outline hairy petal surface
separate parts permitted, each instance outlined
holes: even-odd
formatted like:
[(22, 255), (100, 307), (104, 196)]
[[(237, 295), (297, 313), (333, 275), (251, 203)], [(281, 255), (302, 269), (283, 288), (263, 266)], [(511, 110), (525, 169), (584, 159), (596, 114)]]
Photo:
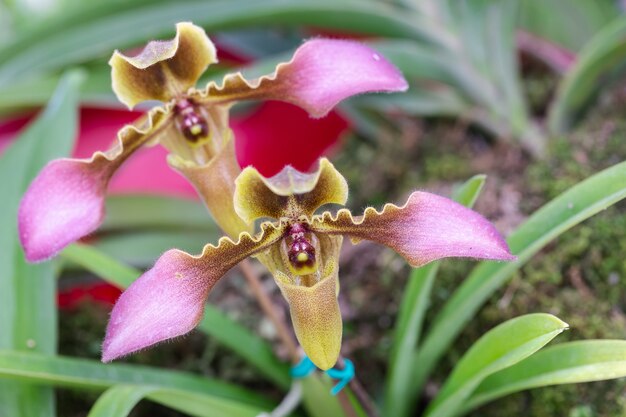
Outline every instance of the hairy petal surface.
[(118, 300), (112, 312), (103, 346), (102, 361), (108, 362), (121, 356), (191, 331), (202, 317), (205, 301), (209, 291), (225, 271), (221, 269), (214, 271), (204, 270), (202, 262), (188, 254), (178, 250), (169, 250), (159, 258), (156, 264), (129, 287)]
[(101, 224), (104, 214), (104, 196), (108, 180), (106, 171), (99, 170), (97, 166), (86, 161), (69, 159), (60, 159), (49, 163), (30, 185), (20, 204), (18, 215), (19, 235), (27, 260), (31, 262), (43, 261), (53, 256), (69, 244), (94, 231)]
[(328, 263), (326, 270), (322, 272), (323, 278), (313, 286), (308, 287), (294, 284), (287, 276), (279, 272), (275, 276), (276, 281), (283, 295), (289, 304), (291, 318), (298, 341), (307, 355), (318, 368), (325, 370), (332, 368), (336, 363), (340, 353), (342, 334), (342, 320), (337, 298), (339, 287), (336, 259)]
[(393, 249), (405, 258), (414, 267), (421, 266), (438, 259), (449, 257), (466, 257), (482, 259), (505, 260), (515, 260), (503, 238), (489, 221), (477, 213), (449, 199), (437, 195), (424, 192), (413, 192), (404, 206), (400, 207), (388, 203), (380, 213), (372, 208), (367, 208), (363, 216), (354, 218), (348, 210), (342, 209), (335, 216), (327, 212), (312, 219), (311, 227), (314, 231), (337, 234), (349, 235), (354, 241), (365, 239), (383, 244)]
[(30, 185), (21, 202), (18, 213), (18, 226), (21, 243), (25, 251), (27, 260), (34, 262), (42, 261), (52, 257), (69, 244), (93, 232), (102, 222), (104, 214), (104, 199), (108, 182), (119, 166), (138, 148), (156, 135), (168, 120), (165, 110), (155, 109), (149, 113), (138, 123), (139, 127), (128, 125), (119, 132), (117, 145), (105, 153), (97, 151), (91, 159), (58, 159), (47, 164)]
[(269, 217), (277, 219), (284, 217), (297, 218), (301, 216), (311, 217), (316, 209), (326, 204), (346, 204), (348, 193), (348, 185), (344, 178), (326, 158), (322, 158), (316, 171), (312, 173), (302, 173), (289, 166), (271, 178), (264, 178), (254, 167), (247, 167), (236, 180), (236, 189), (234, 199), (235, 209), (241, 218), (250, 223), (261, 217)]
[(221, 86), (211, 82), (202, 94), (207, 101), (226, 101), (246, 99), (264, 99), (285, 101), (302, 107), (312, 116), (317, 118), (325, 115), (339, 102), (353, 95), (370, 92), (397, 92), (407, 90), (408, 84), (397, 68), (376, 51), (361, 43), (347, 40), (321, 39), (314, 39), (306, 42), (297, 50), (290, 62), (279, 64), (272, 74), (250, 81), (246, 80), (241, 73), (226, 75)]
[(129, 57), (115, 51), (109, 62), (112, 69), (112, 87), (119, 100), (130, 108), (143, 101), (150, 100), (158, 100), (166, 102), (178, 95), (186, 93), (188, 89), (194, 86), (202, 74), (210, 64), (217, 62), (217, 57), (215, 47), (202, 28), (187, 22), (181, 22), (176, 25), (177, 32), (173, 39), (166, 41), (150, 41), (138, 56)]
[(103, 346), (102, 361), (108, 362), (120, 357), (148, 347), (162, 341), (185, 334), (194, 328), (201, 319), (207, 294), (216, 282), (230, 269), (243, 259), (266, 248), (281, 237), (284, 227), (265, 223), (260, 234), (254, 237), (245, 232), (240, 235), (237, 243), (226, 237), (221, 238), (217, 246), (209, 245), (205, 246), (201, 255), (193, 256), (182, 251), (173, 249), (161, 256), (153, 268), (146, 272), (125, 291), (117, 302), (112, 311)]

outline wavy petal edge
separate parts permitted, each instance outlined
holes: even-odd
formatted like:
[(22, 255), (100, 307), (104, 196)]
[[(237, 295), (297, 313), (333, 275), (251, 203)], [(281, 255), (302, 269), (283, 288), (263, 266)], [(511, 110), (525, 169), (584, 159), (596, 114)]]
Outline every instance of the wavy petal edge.
[[(320, 118), (324, 116), (341, 101), (354, 95), (375, 92), (402, 92), (407, 90), (409, 85), (399, 70), (379, 53), (363, 43), (350, 40), (315, 38), (303, 43), (295, 52), (291, 60), (278, 64), (272, 73), (250, 80), (246, 79), (241, 72), (226, 75), (220, 84), (212, 80), (203, 90), (195, 90), (192, 94), (204, 100), (230, 101), (242, 99), (272, 99), (290, 102), (304, 109), (314, 118)], [(367, 80), (359, 84), (355, 82), (354, 77), (342, 77), (353, 85), (329, 88), (324, 82), (324, 72), (328, 72), (327, 68), (318, 68), (311, 77), (310, 68), (297, 69), (297, 65), (310, 58), (302, 55), (309, 53), (314, 55), (320, 51), (309, 51), (314, 48), (327, 47), (327, 44), (332, 44), (328, 52), (336, 53), (338, 48), (353, 49), (352, 59), (357, 53), (369, 59), (370, 70), (375, 65), (379, 66), (378, 71)], [(309, 77), (322, 81), (311, 89), (310, 83), (303, 82)], [(289, 70), (294, 70), (296, 74), (291, 80)], [(339, 57), (350, 56), (350, 53), (339, 53)], [(281, 79), (285, 83), (292, 82), (291, 86), (281, 84)], [(299, 94), (294, 94), (295, 90), (301, 90)], [(351, 61), (342, 61), (344, 64)]]
[(32, 182), (23, 197), (18, 210), (18, 225), (20, 241), (25, 251), (26, 259), (30, 262), (41, 262), (53, 257), (69, 244), (95, 231), (104, 219), (104, 200), (109, 180), (122, 163), (138, 148), (150, 140), (160, 127), (166, 125), (168, 111), (162, 107), (151, 110), (145, 117), (144, 126), (127, 125), (121, 129), (113, 147), (107, 151), (97, 151), (89, 159), (75, 159), (63, 158), (49, 162)]
[[(507, 243), (491, 223), (478, 213), (462, 205), (444, 197), (425, 192), (418, 191), (411, 194), (404, 205), (400, 206), (390, 203), (385, 204), (381, 210), (370, 207), (365, 209), (363, 215), (355, 217), (348, 209), (341, 209), (335, 213), (327, 212), (313, 216), (310, 220), (313, 230), (323, 233), (343, 234), (349, 236), (354, 244), (362, 240), (371, 240), (389, 247), (399, 253), (414, 267), (422, 266), (439, 259), (447, 257), (465, 257), (489, 260), (512, 261), (518, 258), (510, 253)], [(399, 220), (397, 225), (376, 224), (376, 220), (392, 217), (392, 213), (405, 213), (421, 196), (428, 202), (435, 201), (441, 205), (438, 210), (444, 205), (447, 213), (439, 220), (445, 220), (445, 225), (453, 228), (442, 235), (450, 234), (454, 231), (461, 237), (467, 238), (472, 234), (472, 239), (452, 241), (439, 240), (434, 242), (424, 239), (427, 243), (417, 250), (406, 249), (418, 238), (430, 238), (434, 236), (422, 235), (413, 230), (406, 231), (407, 220)], [(437, 216), (426, 217), (425, 229), (436, 228), (438, 223)], [(469, 219), (455, 225), (448, 219), (456, 219), (456, 216)], [(488, 243), (479, 248), (477, 239), (483, 239)], [(442, 237), (437, 233), (435, 240)], [(423, 251), (422, 255), (412, 253)], [(464, 230), (452, 230), (460, 227)], [(332, 225), (340, 225), (336, 229)], [(450, 216), (454, 212), (455, 216)]]
[[(167, 102), (178, 95), (185, 93), (194, 86), (209, 65), (218, 62), (215, 46), (206, 34), (204, 29), (189, 22), (181, 22), (176, 25), (176, 33), (174, 38), (169, 40), (155, 40), (148, 42), (139, 54), (131, 57), (115, 50), (109, 61), (112, 71), (112, 88), (119, 100), (128, 107), (132, 109), (138, 103), (149, 100), (156, 100)], [(187, 55), (180, 55), (181, 50)]]
[(103, 345), (102, 362), (108, 362), (155, 345), (166, 340), (186, 334), (194, 328), (201, 318), (206, 298), (215, 283), (229, 270), (242, 260), (258, 252), (262, 251), (282, 237), (285, 225), (281, 223), (275, 224), (269, 222), (262, 224), (260, 233), (253, 235), (242, 231), (236, 242), (227, 236), (221, 237), (216, 245), (206, 244), (200, 254), (195, 255), (176, 249), (171, 249), (161, 256), (151, 269), (147, 271), (124, 292), (113, 309)]

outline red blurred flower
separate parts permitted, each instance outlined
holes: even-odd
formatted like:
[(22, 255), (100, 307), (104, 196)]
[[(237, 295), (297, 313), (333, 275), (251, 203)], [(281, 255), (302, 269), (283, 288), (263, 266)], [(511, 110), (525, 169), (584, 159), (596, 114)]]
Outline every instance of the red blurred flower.
[[(243, 167), (254, 164), (264, 175), (271, 175), (279, 171), (284, 165), (289, 164), (300, 170), (307, 170), (318, 157), (326, 154), (348, 128), (348, 122), (335, 111), (321, 119), (311, 119), (306, 112), (295, 106), (280, 102), (264, 102), (251, 114), (233, 118), (232, 125), (236, 135), (236, 144), (238, 161)], [(148, 193), (197, 198), (194, 188), (179, 174), (169, 168), (164, 162), (167, 152), (163, 147), (142, 148), (114, 176), (109, 189), (114, 193)], [(81, 109), (79, 136), (72, 157), (88, 158), (97, 150), (108, 148), (115, 139), (119, 129), (137, 119), (142, 113), (124, 110), (85, 107)], [(33, 113), (0, 121), (0, 153), (12, 141), (32, 117)]]
[(77, 284), (65, 290), (59, 290), (57, 301), (58, 305), (61, 309), (69, 309), (76, 308), (81, 302), (96, 302), (108, 306), (113, 305), (119, 297), (122, 291), (118, 288), (103, 282), (96, 283)]
[(236, 137), (235, 143), (238, 162), (242, 168), (253, 164), (264, 176), (268, 177), (277, 173), (286, 165), (290, 165), (301, 171), (308, 171), (312, 164), (322, 155), (326, 155), (333, 146), (337, 144), (339, 138), (349, 127), (348, 122), (335, 111), (331, 112), (324, 118), (315, 120), (310, 118), (305, 110), (287, 103), (279, 102), (265, 102), (253, 113), (247, 117), (235, 119), (233, 125)]

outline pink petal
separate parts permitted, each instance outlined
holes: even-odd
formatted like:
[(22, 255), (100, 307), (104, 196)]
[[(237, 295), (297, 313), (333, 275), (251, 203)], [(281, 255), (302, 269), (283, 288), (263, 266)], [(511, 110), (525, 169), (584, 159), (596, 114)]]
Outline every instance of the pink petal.
[(407, 90), (408, 84), (398, 69), (378, 53), (364, 44), (354, 41), (323, 39), (314, 39), (303, 44), (295, 53), (292, 62), (278, 69), (277, 82), (286, 85), (286, 95), (284, 99), (305, 108), (313, 117), (321, 117), (327, 113), (342, 100), (351, 96), (367, 92), (390, 92)]
[(110, 178), (125, 160), (129, 158), (134, 151), (150, 140), (159, 132), (159, 128), (165, 126), (172, 120), (167, 111), (159, 106), (149, 111), (145, 117), (137, 121), (141, 128), (133, 125), (127, 125), (119, 131), (117, 143), (106, 152), (96, 152), (91, 159), (61, 159), (50, 162), (33, 181), (22, 200), (18, 215), (20, 239), (29, 261), (41, 261), (53, 256), (70, 243), (94, 231), (102, 221), (104, 213), (104, 194)]
[(182, 335), (192, 330), (202, 317), (205, 300), (211, 288), (228, 270), (247, 257), (266, 250), (283, 237), (286, 225), (276, 226), (269, 222), (261, 226), (261, 232), (254, 237), (244, 232), (240, 234), (237, 243), (226, 237), (221, 238), (217, 246), (206, 245), (201, 255), (193, 256), (176, 249), (170, 250), (160, 257), (153, 268), (146, 272), (123, 293), (113, 309), (104, 341), (102, 360), (107, 362), (168, 339)]
[(104, 213), (104, 197), (108, 176), (97, 165), (93, 165), (83, 160), (62, 159), (49, 162), (32, 183), (21, 201), (18, 214), (19, 236), (28, 261), (36, 262), (45, 260), (55, 255), (67, 245), (94, 231), (102, 221)]
[(503, 238), (489, 221), (474, 211), (444, 197), (424, 192), (414, 192), (403, 207), (387, 204), (381, 213), (372, 208), (367, 209), (362, 217), (354, 219), (348, 210), (340, 210), (334, 218), (329, 212), (314, 219), (313, 228), (325, 232), (346, 234), (358, 240), (363, 239), (371, 240), (388, 246), (404, 257), (414, 266), (421, 266), (438, 259), (449, 257), (465, 257), (498, 260), (515, 260)]
[(218, 278), (210, 279), (199, 269), (195, 258), (179, 250), (170, 250), (161, 256), (153, 268), (146, 272), (125, 291), (117, 302), (112, 312), (103, 346), (102, 362), (107, 362), (165, 340), (185, 334), (194, 329), (202, 316), (206, 299), (209, 291)]
[(208, 100), (228, 101), (246, 99), (269, 99), (285, 101), (303, 107), (312, 117), (323, 117), (339, 102), (351, 96), (368, 92), (391, 92), (404, 91), (408, 88), (408, 84), (398, 69), (381, 55), (364, 44), (354, 41), (327, 39), (312, 39), (297, 49), (292, 60), (278, 65), (274, 73), (251, 81), (246, 81), (240, 73), (228, 75), (224, 80), (224, 84), (220, 87), (212, 83), (207, 88)]

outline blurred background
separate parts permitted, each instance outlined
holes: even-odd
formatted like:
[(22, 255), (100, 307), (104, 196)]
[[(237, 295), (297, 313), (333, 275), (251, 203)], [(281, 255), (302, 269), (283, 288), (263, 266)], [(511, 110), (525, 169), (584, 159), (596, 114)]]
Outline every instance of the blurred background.
[[(269, 176), (288, 163), (305, 170), (318, 155), (328, 155), (350, 184), (349, 207), (359, 212), (365, 207), (403, 201), (411, 190), (422, 189), (449, 196), (455, 186), (476, 174), (487, 174), (486, 186), (474, 208), (493, 222), (505, 236), (518, 227), (535, 210), (581, 180), (626, 158), (626, 21), (623, 2), (608, 0), (487, 0), (438, 2), (434, 0), (201, 1), (1, 0), (0, 5), (0, 151), (10, 145), (51, 96), (63, 71), (80, 66), (88, 74), (80, 92), (80, 116), (73, 156), (84, 157), (111, 144), (118, 129), (142, 113), (126, 111), (111, 92), (108, 59), (114, 49), (133, 50), (151, 39), (172, 37), (176, 21), (189, 20), (204, 27), (218, 47), (220, 64), (210, 68), (203, 81), (215, 79), (237, 67), (247, 74), (263, 74), (288, 57), (303, 40), (317, 36), (358, 39), (373, 46), (401, 69), (411, 86), (406, 94), (358, 96), (342, 104), (326, 118), (312, 121), (301, 109), (279, 102), (238, 105), (232, 116), (240, 165), (254, 164)], [(464, 331), (425, 386), (423, 402), (432, 396), (461, 354), (488, 329), (509, 318), (531, 312), (551, 312), (568, 322), (572, 328), (558, 340), (590, 338), (626, 338), (626, 216), (620, 203), (564, 234), (537, 255), (495, 294)], [(165, 164), (165, 149), (158, 147), (140, 150), (113, 179), (105, 225), (88, 241), (102, 252), (136, 268), (148, 268), (164, 250), (175, 247), (197, 254), (206, 242), (216, 242), (220, 234), (187, 182)], [(379, 246), (366, 243), (346, 246), (342, 257), (340, 302), (345, 323), (343, 355), (354, 360), (364, 387), (375, 397), (380, 397), (393, 328), (409, 269), (399, 256)], [(62, 355), (98, 359), (108, 314), (120, 290), (66, 261), (58, 282), (58, 352)], [(619, 380), (530, 390), (483, 407), (471, 416), (626, 416), (626, 382)], [(198, 332), (129, 358), (125, 362), (179, 369), (238, 383), (277, 396), (276, 392), (246, 362), (212, 338)], [(234, 271), (216, 286), (208, 301), (270, 341), (277, 341), (272, 327), (261, 315), (242, 278)], [(443, 262), (433, 293), (432, 308), (435, 312), (467, 274), (471, 261)], [(60, 388), (57, 396), (59, 416), (84, 416), (99, 394)], [(143, 401), (132, 416), (177, 416), (183, 414)], [(269, 276), (263, 281), (277, 305), (288, 310)], [(0, 179), (0, 187), (7, 188), (14, 179), (10, 176)]]

